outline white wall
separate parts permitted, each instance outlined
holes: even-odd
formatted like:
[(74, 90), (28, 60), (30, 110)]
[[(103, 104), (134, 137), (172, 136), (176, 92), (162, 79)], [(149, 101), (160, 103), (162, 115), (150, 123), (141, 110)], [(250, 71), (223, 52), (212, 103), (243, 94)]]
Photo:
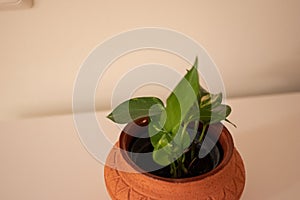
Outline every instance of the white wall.
[[(148, 26), (164, 27), (176, 30), (193, 38), (205, 47), (218, 66), (222, 74), (228, 95), (232, 97), (294, 91), (300, 91), (300, 0), (285, 0), (219, 1), (215, 0), (207, 1), (154, 0), (148, 1), (134, 0), (130, 1), (100, 0), (36, 0), (33, 8), (25, 10), (7, 11), (0, 11), (0, 120), (53, 114), (70, 113), (71, 108), (73, 84), (80, 66), (91, 50), (107, 38), (120, 32), (139, 27)], [(142, 64), (147, 61), (164, 63), (173, 66), (183, 73), (186, 67), (186, 63), (173, 55), (152, 51), (145, 51), (126, 56), (113, 64), (112, 69), (104, 79), (97, 94), (97, 108), (110, 108), (111, 89), (123, 73), (134, 65)], [(159, 88), (153, 93), (164, 96), (164, 90)], [(142, 93), (146, 93), (154, 90), (147, 88)]]

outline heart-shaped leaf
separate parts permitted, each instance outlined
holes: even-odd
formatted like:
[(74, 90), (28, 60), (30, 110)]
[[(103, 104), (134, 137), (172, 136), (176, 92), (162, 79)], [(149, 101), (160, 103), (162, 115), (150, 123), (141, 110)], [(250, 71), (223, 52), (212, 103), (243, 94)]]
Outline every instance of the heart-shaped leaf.
[(134, 98), (126, 101), (117, 106), (107, 117), (113, 121), (121, 124), (128, 123), (140, 118), (145, 117), (156, 115), (160, 115), (164, 110), (164, 106), (162, 101), (158, 98), (154, 97), (137, 97), (139, 98)]

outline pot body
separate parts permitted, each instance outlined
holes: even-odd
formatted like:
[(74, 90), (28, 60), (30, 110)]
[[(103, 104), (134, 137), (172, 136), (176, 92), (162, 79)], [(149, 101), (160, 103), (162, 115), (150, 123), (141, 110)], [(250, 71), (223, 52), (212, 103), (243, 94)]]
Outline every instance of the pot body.
[[(208, 173), (198, 176), (189, 178), (177, 179), (163, 178), (147, 173), (142, 173), (138, 168), (130, 159), (128, 155), (122, 149), (126, 150), (126, 146), (130, 141), (131, 136), (127, 134), (123, 130), (119, 141), (109, 154), (104, 171), (105, 182), (108, 192), (113, 200), (197, 200), (234, 200), (239, 199), (243, 191), (245, 184), (245, 170), (242, 159), (238, 152), (234, 147), (232, 138), (228, 130), (223, 126), (219, 139), (223, 152), (223, 159), (217, 167)], [(127, 133), (135, 130), (131, 123), (124, 129)]]

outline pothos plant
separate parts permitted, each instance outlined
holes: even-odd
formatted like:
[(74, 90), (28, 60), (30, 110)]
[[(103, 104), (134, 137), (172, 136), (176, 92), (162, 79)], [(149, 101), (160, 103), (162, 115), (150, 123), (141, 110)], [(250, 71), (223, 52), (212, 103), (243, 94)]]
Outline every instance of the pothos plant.
[[(117, 123), (124, 124), (134, 121), (141, 118), (148, 117), (149, 121), (148, 128), (148, 132), (153, 149), (152, 156), (154, 161), (161, 166), (170, 166), (170, 173), (173, 178), (181, 178), (188, 174), (190, 163), (186, 163), (186, 157), (189, 156), (189, 161), (192, 162), (198, 157), (199, 151), (199, 147), (202, 143), (209, 125), (225, 120), (235, 126), (227, 118), (231, 111), (230, 105), (222, 104), (222, 93), (214, 94), (210, 93), (200, 86), (198, 73), (197, 69), (198, 65), (197, 57), (192, 67), (181, 80), (166, 100), (166, 105), (158, 97), (139, 97), (130, 99), (117, 106), (107, 117), (111, 120)], [(199, 122), (202, 128), (198, 133)]]

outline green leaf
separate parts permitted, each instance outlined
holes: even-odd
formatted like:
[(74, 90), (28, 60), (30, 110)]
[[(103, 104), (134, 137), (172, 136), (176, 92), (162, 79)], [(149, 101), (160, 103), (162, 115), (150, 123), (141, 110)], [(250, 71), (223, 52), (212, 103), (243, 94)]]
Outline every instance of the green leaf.
[(218, 105), (218, 106), (211, 109), (200, 109), (200, 121), (204, 124), (211, 124), (219, 122), (226, 119), (229, 114), (231, 113), (231, 109), (230, 106), (222, 104)]
[(154, 148), (154, 150), (152, 154), (153, 160), (158, 164), (162, 166), (166, 166), (166, 165), (170, 164), (171, 160), (170, 158), (172, 154), (171, 137), (170, 133), (161, 131), (162, 130), (156, 127), (156, 126), (152, 124), (152, 126), (149, 126), (149, 133), (155, 135), (150, 135), (150, 140)]
[(205, 124), (214, 123), (224, 120), (229, 123), (235, 127), (237, 126), (226, 118), (231, 112), (231, 110), (230, 106), (221, 104), (222, 102), (222, 93), (215, 94), (211, 94), (204, 89), (200, 87), (201, 92), (200, 105), (200, 112), (201, 118), (200, 116), (200, 121)]
[(162, 129), (154, 124), (158, 123), (157, 121), (150, 124), (148, 126), (150, 136), (150, 140), (154, 148), (154, 150), (152, 153), (153, 160), (158, 164), (162, 166), (166, 166), (170, 164), (171, 163), (172, 147), (171, 142), (172, 138), (170, 134), (170, 133), (162, 131)]
[(166, 131), (176, 134), (181, 123), (185, 118), (191, 108), (198, 100), (200, 90), (198, 73), (197, 68), (198, 62), (196, 58), (195, 64), (187, 73), (175, 88), (171, 94), (167, 99), (166, 108), (167, 119), (164, 127)]
[(152, 157), (154, 161), (158, 164), (162, 166), (166, 166), (170, 164), (172, 161), (171, 157), (169, 156), (172, 155), (172, 148), (170, 144), (169, 144), (167, 145), (162, 148), (154, 148), (154, 151), (152, 153)]
[(222, 93), (214, 94), (207, 93), (206, 95), (205, 93), (205, 95), (201, 97), (200, 104), (200, 108), (205, 108), (210, 109), (214, 108), (218, 106), (222, 103)]
[(154, 148), (154, 150), (152, 156), (154, 161), (158, 164), (162, 166), (166, 166), (173, 162), (183, 154), (185, 149), (190, 146), (190, 140), (189, 136), (187, 132), (178, 132), (178, 133), (171, 142), (167, 135), (168, 134), (161, 134), (162, 137), (158, 140), (157, 144)]
[(155, 162), (159, 164), (160, 165), (165, 166), (169, 164), (179, 157), (184, 153), (185, 149), (189, 147), (191, 142), (188, 132), (183, 130), (182, 126), (174, 137), (170, 134), (172, 133), (166, 132), (159, 127), (154, 124), (158, 122), (154, 122), (148, 127), (149, 129), (150, 139), (155, 151), (152, 155)]
[(149, 124), (148, 127), (148, 128), (150, 139), (151, 142), (153, 147), (164, 147), (161, 145), (165, 144), (161, 141), (162, 138), (167, 139), (168, 139), (168, 142), (170, 142), (172, 138), (170, 134), (170, 133), (164, 131), (160, 128), (157, 126), (153, 124)]
[(187, 148), (190, 146), (191, 142), (190, 137), (187, 131), (182, 131), (180, 129), (176, 135), (173, 140), (174, 144), (174, 146), (178, 146), (178, 148), (181, 154), (185, 151), (183, 150)]
[(163, 103), (159, 98), (153, 97), (137, 97), (139, 98), (134, 98), (126, 101), (117, 106), (117, 107), (106, 117), (115, 122), (122, 124), (131, 122), (134, 120), (144, 117), (150, 116), (159, 115), (164, 111), (164, 107)]
[(148, 117), (150, 118), (148, 126), (148, 132), (151, 142), (154, 148), (155, 147), (156, 147), (158, 142), (163, 135), (164, 134), (169, 134), (167, 135), (171, 134), (167, 132), (163, 129), (163, 126), (165, 122), (166, 118), (166, 113), (164, 109), (160, 114), (161, 115), (155, 115)]

